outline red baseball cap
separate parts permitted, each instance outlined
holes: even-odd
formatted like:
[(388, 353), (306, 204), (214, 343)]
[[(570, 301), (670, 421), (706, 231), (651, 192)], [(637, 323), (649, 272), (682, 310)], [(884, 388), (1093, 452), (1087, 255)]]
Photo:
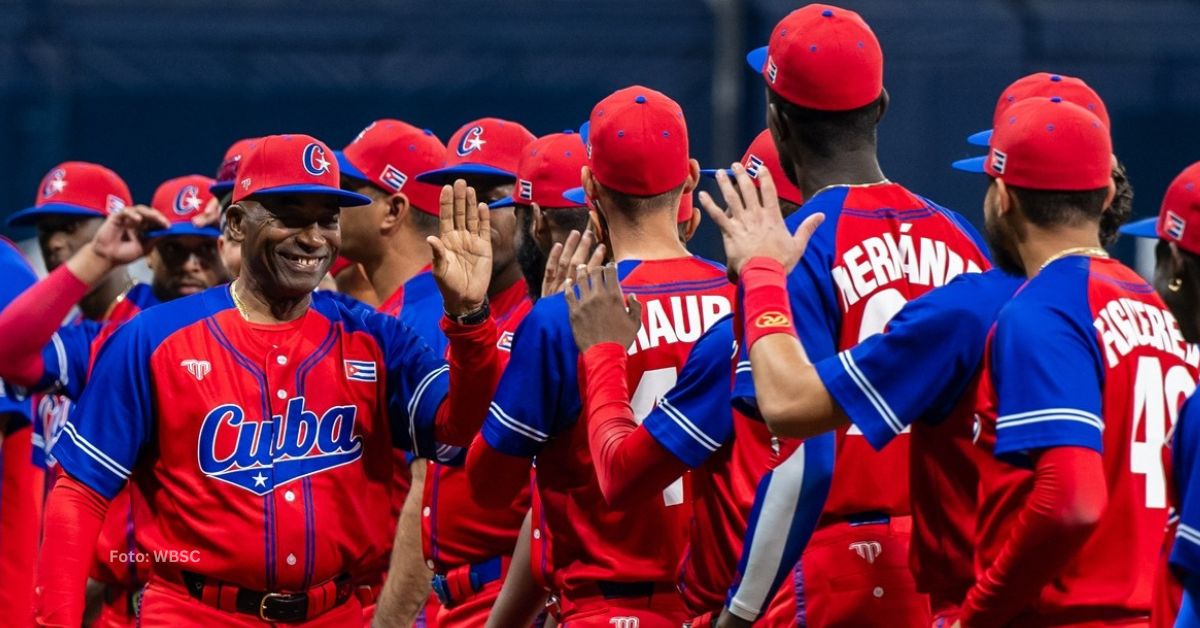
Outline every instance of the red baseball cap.
[(268, 136), (251, 141), (240, 161), (232, 202), (237, 202), (254, 195), (303, 194), (332, 196), (343, 206), (359, 206), (369, 204), (372, 200), (366, 196), (340, 189), (339, 170), (337, 161), (332, 151), (322, 142), (308, 135), (291, 134)]
[(432, 131), (420, 129), (404, 122), (392, 119), (382, 119), (371, 123), (342, 151), (335, 152), (342, 176), (363, 180), (372, 184), (389, 193), (403, 192), (413, 206), (424, 213), (438, 215), (441, 187), (409, 179), (420, 173), (444, 166), (446, 149)]
[(682, 110), (676, 102), (660, 92), (638, 85), (619, 90), (602, 100), (593, 108), (588, 123), (581, 129), (592, 172), (598, 181), (606, 187), (622, 193), (637, 196), (652, 196), (672, 190), (682, 184), (689, 174), (689, 151), (686, 121)]
[(866, 106), (879, 97), (883, 90), (883, 56), (878, 40), (866, 22), (854, 11), (824, 4), (810, 4), (792, 12), (777, 24), (771, 35), (767, 46), (747, 54), (747, 62), (761, 73), (772, 91), (795, 105), (823, 111), (847, 111)]
[(586, 206), (584, 202), (574, 202), (563, 196), (566, 191), (579, 186), (581, 169), (587, 164), (586, 150), (580, 135), (568, 130), (561, 133), (551, 134), (537, 139), (526, 146), (517, 169), (517, 180), (513, 195), (490, 204), (492, 209), (537, 203), (543, 209)]
[[(803, 196), (799, 189), (787, 179), (783, 170), (775, 144), (768, 130), (764, 130), (754, 139), (740, 161), (757, 186), (759, 172), (765, 169), (771, 173), (776, 189), (778, 197), (798, 205), (803, 205)], [(701, 171), (702, 175), (714, 177), (719, 170), (725, 170), (726, 174), (732, 177), (732, 173), (727, 169), (706, 169)]]
[(486, 176), (514, 180), (524, 148), (537, 138), (519, 123), (496, 118), (483, 118), (466, 124), (452, 136), (445, 153), (445, 167), (423, 172), (417, 176), (418, 181), (439, 185), (452, 183), (454, 179), (472, 176)]
[[(1095, 114), (1107, 128), (1111, 128), (1110, 118), (1104, 103), (1098, 94), (1080, 78), (1065, 75), (1042, 72), (1037, 72), (1020, 78), (1005, 89), (998, 99), (993, 116), (993, 126), (1002, 119), (1005, 111), (1015, 103), (1030, 97), (1057, 97), (1085, 108)], [(968, 136), (968, 143), (979, 146), (988, 146), (992, 131), (988, 129)]]
[[(1172, 182), (1166, 191), (1159, 215), (1156, 220), (1156, 232), (1160, 238), (1176, 243), (1179, 247), (1194, 254), (1200, 255), (1200, 161), (1184, 169)], [(1194, 224), (1194, 228), (1188, 230), (1188, 223)]]
[(168, 228), (148, 232), (147, 237), (177, 236), (188, 235), (216, 238), (221, 234), (215, 226), (195, 227), (192, 223), (192, 219), (203, 212), (213, 197), (210, 188), (215, 181), (211, 178), (200, 175), (189, 175), (168, 180), (157, 188), (152, 198), (151, 207), (163, 214), (171, 223)]
[(1112, 145), (1109, 130), (1096, 115), (1081, 107), (1057, 97), (1050, 98), (1032, 97), (1018, 102), (1007, 108), (1004, 117), (996, 127), (991, 140), (989, 153), (985, 166), (986, 173), (1003, 180), (1006, 184), (1030, 189), (1072, 191), (1097, 189), (1107, 186), (1112, 180)]
[(213, 196), (222, 197), (232, 191), (237, 174), (237, 168), (244, 153), (250, 144), (259, 138), (245, 138), (237, 141), (228, 148), (217, 171), (215, 180), (209, 190)]
[(127, 185), (115, 172), (101, 165), (85, 162), (74, 161), (61, 163), (50, 170), (42, 179), (34, 206), (17, 212), (8, 218), (8, 224), (14, 226), (34, 225), (41, 217), (57, 215), (104, 218), (110, 213), (132, 204), (132, 198)]

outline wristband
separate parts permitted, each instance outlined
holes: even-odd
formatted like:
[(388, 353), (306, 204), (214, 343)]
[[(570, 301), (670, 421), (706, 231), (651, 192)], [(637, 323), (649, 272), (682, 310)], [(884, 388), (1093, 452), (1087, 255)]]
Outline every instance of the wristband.
[(786, 283), (787, 279), (783, 266), (775, 259), (764, 257), (756, 257), (749, 260), (742, 268), (739, 280), (741, 295), (741, 308), (746, 350), (748, 354), (754, 343), (768, 335), (782, 333), (797, 336), (793, 324)]

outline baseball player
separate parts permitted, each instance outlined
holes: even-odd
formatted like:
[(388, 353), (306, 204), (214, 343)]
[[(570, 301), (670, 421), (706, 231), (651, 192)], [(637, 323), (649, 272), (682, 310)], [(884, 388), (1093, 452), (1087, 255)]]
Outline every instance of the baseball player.
[[(0, 582), (6, 583), (0, 590), (0, 616), (27, 624), (32, 622), (34, 569), (39, 538), (44, 480), (40, 469), (32, 463), (33, 431), (31, 420), (33, 415), (30, 401), (14, 390), (9, 390), (0, 379)], [(5, 279), (0, 284), (0, 305), (6, 306), (22, 292), (35, 283), (36, 276), (16, 246), (6, 238), (0, 237), (0, 271)]]
[[(431, 237), (438, 280), (446, 291), (446, 330), (452, 341), (449, 365), (432, 353), (413, 332), (390, 317), (351, 309), (314, 290), (338, 251), (340, 205), (364, 205), (370, 199), (339, 189), (336, 158), (324, 144), (303, 134), (260, 138), (243, 155), (227, 217), (230, 233), (242, 245), (243, 267), (237, 282), (146, 310), (115, 332), (97, 360), (91, 381), (54, 452), (64, 470), (47, 503), (46, 536), (61, 540), (43, 551), (39, 567), (38, 620), (55, 625), (78, 624), (86, 564), (78, 557), (90, 555), (106, 504), (131, 477), (145, 495), (156, 524), (145, 539), (151, 576), (141, 600), (139, 620), (146, 625), (252, 625), (279, 621), (340, 624), (361, 622), (361, 607), (350, 593), (357, 583), (376, 581), (387, 557), (375, 531), (387, 525), (393, 443), (421, 454), (471, 442), (499, 372), (484, 288), (491, 270), (487, 208), (476, 209), (473, 192), (460, 182), (442, 191), (442, 237)], [(137, 220), (130, 220), (122, 247), (135, 247)]]
[[(509, 503), (528, 481), (531, 456), (537, 456), (536, 493), (533, 512), (533, 565), (536, 577), (553, 592), (552, 611), (559, 621), (581, 626), (678, 626), (688, 615), (674, 586), (689, 510), (680, 482), (630, 508), (607, 505), (588, 451), (586, 429), (576, 423), (584, 410), (577, 382), (578, 350), (569, 330), (564, 297), (552, 296), (539, 299), (514, 338), (512, 356), (480, 438), (470, 447), (467, 468), (476, 500), (493, 508)], [(729, 311), (732, 290), (720, 265), (689, 255), (680, 241), (676, 226), (681, 193), (696, 186), (699, 166), (689, 158), (686, 122), (678, 105), (663, 94), (639, 85), (613, 92), (593, 108), (584, 140), (590, 158), (581, 178), (593, 211), (593, 228), (618, 263), (616, 274), (625, 288), (643, 301), (643, 326), (631, 348), (627, 376), (639, 404), (647, 413), (654, 400), (671, 388), (693, 342), (714, 322)]]
[[(960, 216), (885, 179), (877, 163), (875, 129), (887, 105), (881, 51), (873, 33), (857, 14), (834, 6), (811, 4), (790, 14), (776, 26), (766, 50), (750, 54), (753, 67), (760, 68), (768, 89), (768, 121), (787, 178), (797, 184), (807, 202), (787, 220), (793, 229), (818, 212), (826, 215), (805, 256), (786, 277), (793, 315), (774, 319), (781, 327), (794, 325), (813, 360), (827, 357), (885, 329), (889, 320), (904, 304), (964, 273), (978, 272), (989, 267), (980, 238)], [(815, 625), (919, 625), (931, 621), (928, 597), (918, 593), (907, 563), (912, 526), (909, 494), (907, 434), (885, 452), (874, 452), (857, 429), (838, 430), (833, 468), (834, 441), (826, 435), (806, 441), (762, 480), (744, 545), (740, 579), (734, 581), (723, 623), (753, 622), (790, 572), (813, 526), (817, 526), (802, 562), (805, 619)], [(749, 413), (771, 417), (776, 408), (758, 398), (749, 367), (738, 365), (733, 402)], [(717, 174), (727, 200), (734, 191), (727, 175)], [(714, 213), (710, 198), (701, 193), (701, 203)], [(830, 498), (816, 519), (827, 486)], [(756, 338), (747, 335), (746, 348)]]
[[(1197, 515), (1195, 448), (1198, 405), (1189, 399), (1180, 411), (1168, 438), (1171, 464), (1167, 472), (1171, 511), (1167, 533), (1158, 565), (1151, 625), (1157, 627), (1200, 625), (1194, 579), (1197, 570), (1195, 557), (1200, 538)], [(1200, 323), (1197, 319), (1195, 271), (1200, 248), (1193, 231), (1188, 229), (1188, 223), (1200, 218), (1200, 197), (1197, 193), (1197, 185), (1200, 181), (1200, 163), (1194, 163), (1183, 170), (1168, 186), (1159, 215), (1122, 226), (1120, 233), (1137, 237), (1158, 239), (1153, 286), (1177, 320), (1180, 335), (1189, 343), (1195, 343), (1200, 337)], [(1181, 612), (1181, 602), (1187, 598), (1186, 610)], [(1186, 582), (1192, 589), (1185, 594), (1183, 586)]]
[[(579, 278), (581, 297), (576, 301), (567, 293), (573, 333), (582, 353), (585, 376), (584, 398), (597, 400), (587, 406), (597, 412), (586, 417), (589, 444), (604, 498), (612, 505), (630, 504), (660, 492), (689, 470), (695, 515), (690, 524), (689, 545), (678, 586), (692, 615), (691, 628), (710, 625), (719, 613), (733, 579), (756, 486), (781, 448), (762, 423), (728, 409), (733, 355), (736, 351), (731, 317), (718, 321), (696, 342), (674, 386), (638, 425), (625, 383), (626, 339), (620, 336), (626, 316), (622, 300), (602, 297), (605, 290), (593, 286), (595, 298), (589, 298), (584, 276)], [(759, 134), (741, 161), (753, 178), (768, 169), (781, 178), (778, 156), (768, 134)], [(798, 621), (794, 587), (782, 587), (763, 618), (764, 626), (794, 625)], [(786, 215), (800, 206), (799, 192), (794, 186), (778, 192), (782, 210)], [(609, 292), (619, 293), (619, 287), (595, 279), (591, 283), (605, 286)]]
[[(218, 240), (218, 245), (223, 263), (233, 278), (240, 274), (241, 264), (240, 245), (229, 238), (225, 228), (224, 211), (230, 203), (237, 170), (243, 155), (250, 144), (259, 138), (244, 138), (233, 143), (227, 150), (217, 170), (215, 180), (209, 190), (216, 202), (217, 221), (222, 233)], [(212, 216), (204, 216), (197, 221), (207, 225), (214, 222)]]
[[(998, 247), (1020, 263), (1030, 280), (1000, 314), (989, 341), (983, 386), (995, 405), (980, 412), (980, 444), (1000, 458), (1034, 467), (1032, 481), (1013, 482), (1010, 477), (983, 477), (977, 554), (977, 580), (964, 605), (962, 620), (965, 625), (999, 625), (1036, 617), (1039, 622), (1144, 621), (1150, 612), (1153, 562), (1166, 520), (1166, 482), (1160, 451), (1176, 409), (1194, 388), (1200, 355), (1180, 337), (1176, 321), (1146, 283), (1099, 248), (1096, 234), (1102, 210), (1115, 193), (1111, 178), (1111, 142), (1107, 127), (1089, 111), (1061, 99), (1032, 98), (1016, 103), (1006, 113), (1009, 123), (996, 127), (985, 169), (994, 178), (984, 208)], [(1031, 333), (1040, 338), (1036, 346), (1026, 341)]]
[[(6, 358), (0, 372), (12, 382), (35, 392), (58, 393), (67, 400), (77, 400), (89, 377), (95, 354), (117, 328), (142, 309), (160, 302), (195, 293), (228, 280), (217, 254), (215, 228), (195, 228), (191, 221), (211, 198), (207, 190), (212, 179), (194, 175), (168, 180), (157, 189), (150, 207), (127, 208), (106, 218), (93, 240), (63, 265), (12, 303), (0, 316), (0, 353)], [(104, 589), (98, 625), (134, 625), (137, 594), (145, 580), (145, 566), (121, 559), (138, 546), (135, 530), (145, 524), (144, 503), (139, 496), (123, 490), (110, 508), (97, 548), (93, 577)], [(132, 258), (103, 258), (94, 251), (112, 247), (126, 210), (170, 226), (147, 233), (152, 243), (147, 259), (153, 275), (151, 285), (135, 285), (113, 305), (105, 322), (84, 321), (59, 328), (57, 324), (90, 288), (110, 273), (144, 254), (142, 247), (129, 247)], [(69, 411), (68, 401), (58, 402), (49, 395), (38, 403), (46, 424), (45, 452), (51, 451)]]

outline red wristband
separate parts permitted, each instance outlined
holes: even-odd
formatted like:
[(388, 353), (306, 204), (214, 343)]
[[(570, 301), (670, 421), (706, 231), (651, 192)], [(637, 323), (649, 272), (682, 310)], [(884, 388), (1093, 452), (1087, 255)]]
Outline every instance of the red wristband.
[(795, 335), (786, 283), (787, 279), (785, 270), (779, 262), (771, 258), (763, 257), (756, 257), (749, 260), (742, 268), (739, 279), (739, 284), (741, 291), (741, 308), (747, 353), (756, 341), (768, 335), (779, 333)]

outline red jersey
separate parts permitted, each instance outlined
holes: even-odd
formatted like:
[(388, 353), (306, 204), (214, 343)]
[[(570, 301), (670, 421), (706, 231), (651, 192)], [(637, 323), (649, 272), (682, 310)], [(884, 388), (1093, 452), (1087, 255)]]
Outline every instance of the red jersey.
[[(689, 512), (681, 480), (647, 503), (623, 510), (609, 507), (599, 487), (589, 449), (586, 428), (577, 424), (582, 408), (578, 378), (578, 352), (569, 323), (564, 297), (558, 295), (538, 300), (515, 336), (510, 367), (506, 371), (482, 433), (489, 447), (511, 456), (536, 457), (538, 498), (534, 504), (534, 569), (544, 582), (567, 598), (586, 594), (598, 581), (674, 583), (685, 543)], [(692, 346), (707, 328), (731, 310), (732, 288), (721, 265), (693, 257), (649, 261), (625, 260), (617, 268), (624, 292), (637, 295), (643, 304), (642, 327), (630, 352), (626, 371), (633, 412), (640, 422), (654, 407), (658, 399), (672, 388)]]
[[(980, 412), (980, 444), (1005, 460), (1026, 466), (1029, 451), (1065, 446), (1086, 447), (1101, 452), (1108, 489), (1108, 508), (1085, 545), (1015, 622), (1021, 625), (1060, 625), (1084, 621), (1136, 621), (1149, 616), (1155, 567), (1167, 518), (1167, 485), (1161, 450), (1183, 400), (1194, 390), (1200, 354), (1182, 340), (1176, 321), (1150, 286), (1133, 272), (1115, 260), (1070, 256), (1052, 262), (1025, 285), (1001, 312), (988, 344), (982, 395), (996, 404)], [(976, 570), (981, 574), (998, 556), (1031, 489), (1033, 474), (1027, 471), (983, 474)]]

